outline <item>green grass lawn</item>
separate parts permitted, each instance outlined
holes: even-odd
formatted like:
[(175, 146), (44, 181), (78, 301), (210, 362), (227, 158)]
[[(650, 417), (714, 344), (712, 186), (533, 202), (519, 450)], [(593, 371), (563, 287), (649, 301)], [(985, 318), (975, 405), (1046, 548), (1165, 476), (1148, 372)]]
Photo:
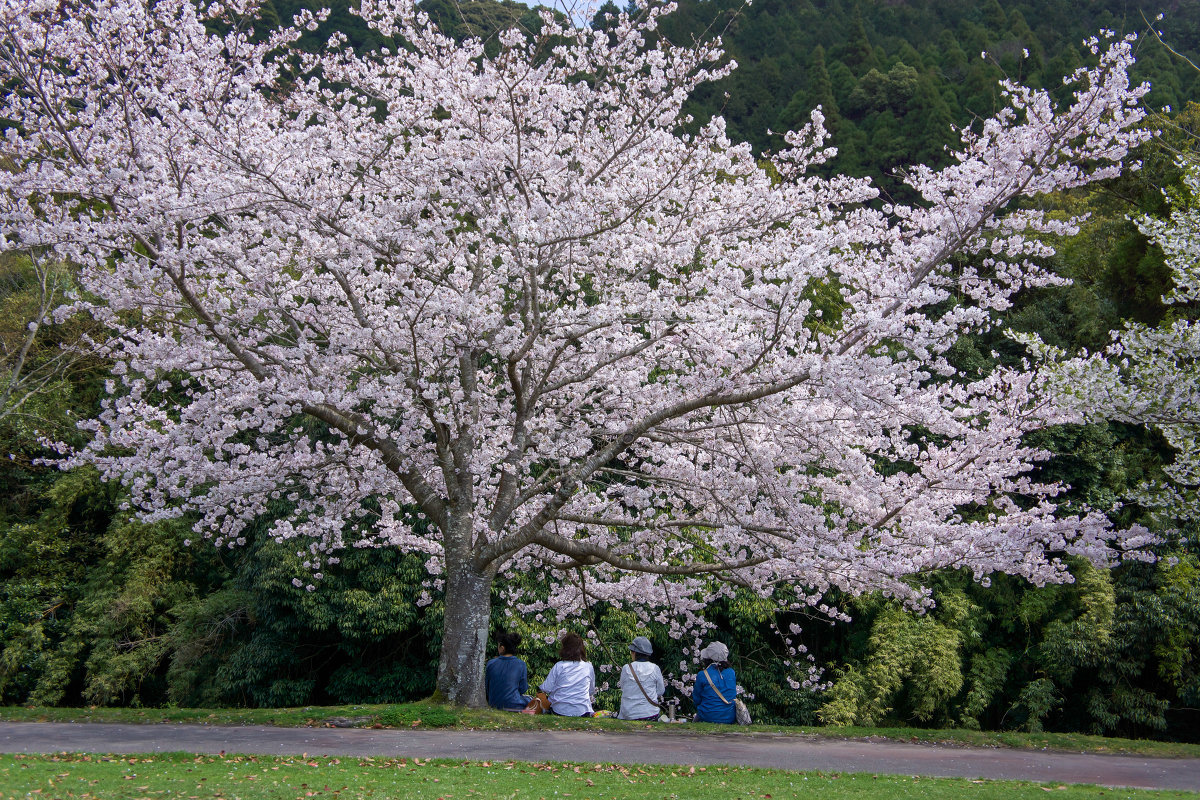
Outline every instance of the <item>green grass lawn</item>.
[(184, 800), (257, 800), (316, 797), (343, 800), (398, 798), (461, 800), (468, 798), (611, 798), (625, 800), (676, 798), (751, 800), (800, 797), (839, 800), (910, 798), (921, 800), (1019, 800), (1045, 797), (1047, 791), (1060, 800), (1083, 798), (1145, 798), (1200, 798), (1200, 793), (1108, 789), (1089, 786), (955, 779), (940, 779), (815, 772), (808, 773), (729, 767), (630, 767), (607, 764), (529, 763), (370, 758), (281, 758), (238, 756), (225, 757), (161, 754), (135, 757), (72, 755), (42, 756), (0, 755), (0, 800), (16, 798), (180, 798)]
[[(471, 710), (426, 701), (392, 705), (365, 705), (264, 709), (183, 709), (0, 707), (0, 721), (77, 721), (134, 723), (180, 722), (217, 725), (243, 725), (310, 726), (347, 725), (357, 727), (447, 727), (484, 730), (577, 729), (630, 730), (632, 726), (649, 724), (607, 719), (583, 719), (546, 716), (531, 716), (488, 710)], [(655, 723), (649, 725), (664, 733), (743, 732), (842, 738), (884, 738), (893, 740), (983, 746), (1134, 754), (1151, 756), (1200, 758), (1200, 745), (1146, 740), (1118, 739), (1078, 734), (999, 732), (952, 729), (797, 727), (755, 724), (744, 729), (729, 726), (693, 723), (671, 725)]]

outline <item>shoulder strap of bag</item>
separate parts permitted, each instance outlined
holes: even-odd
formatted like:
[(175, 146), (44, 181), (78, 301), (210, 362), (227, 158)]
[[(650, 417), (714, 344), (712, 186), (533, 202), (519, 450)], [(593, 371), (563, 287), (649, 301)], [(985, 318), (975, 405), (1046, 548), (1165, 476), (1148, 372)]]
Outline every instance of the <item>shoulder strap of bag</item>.
[(730, 701), (726, 699), (716, 686), (708, 672), (707, 673), (707, 666), (703, 671), (703, 673), (711, 687), (720, 699), (726, 704), (730, 704)]
[(648, 702), (656, 707), (661, 708), (661, 705), (650, 697), (640, 682), (634, 667), (634, 662), (630, 662), (629, 667), (632, 676), (639, 689)]

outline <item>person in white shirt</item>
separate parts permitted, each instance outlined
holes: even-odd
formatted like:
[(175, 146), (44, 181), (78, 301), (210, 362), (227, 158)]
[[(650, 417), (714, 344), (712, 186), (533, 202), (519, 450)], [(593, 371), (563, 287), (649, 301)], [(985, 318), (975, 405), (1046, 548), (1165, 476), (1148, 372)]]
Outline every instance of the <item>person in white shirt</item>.
[(562, 716), (591, 717), (595, 714), (592, 705), (596, 692), (595, 673), (592, 664), (586, 660), (586, 650), (582, 637), (573, 633), (568, 633), (561, 639), (559, 660), (551, 669), (545, 680), (539, 686), (547, 694), (551, 707), (551, 713)]
[(657, 721), (661, 712), (660, 704), (665, 691), (665, 683), (660, 668), (648, 660), (653, 650), (650, 642), (645, 636), (637, 636), (632, 640), (630, 647), (631, 663), (622, 666), (619, 681), (621, 692), (621, 702), (618, 718), (626, 720)]

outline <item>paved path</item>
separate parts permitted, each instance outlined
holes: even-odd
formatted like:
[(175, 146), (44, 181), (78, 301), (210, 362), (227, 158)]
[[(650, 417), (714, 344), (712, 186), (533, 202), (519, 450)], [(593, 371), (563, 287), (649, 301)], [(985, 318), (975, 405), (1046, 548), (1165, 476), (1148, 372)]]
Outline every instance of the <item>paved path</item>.
[(788, 769), (1039, 781), (1200, 791), (1200, 759), (1171, 759), (1130, 756), (961, 747), (744, 733), (696, 735), (672, 731), (657, 732), (392, 730), (315, 728), (227, 727), (186, 724), (0, 723), (0, 752), (42, 753), (59, 751), (121, 753), (167, 752), (171, 751), (281, 755), (415, 756), (457, 759), (644, 763), (648, 764), (745, 765)]

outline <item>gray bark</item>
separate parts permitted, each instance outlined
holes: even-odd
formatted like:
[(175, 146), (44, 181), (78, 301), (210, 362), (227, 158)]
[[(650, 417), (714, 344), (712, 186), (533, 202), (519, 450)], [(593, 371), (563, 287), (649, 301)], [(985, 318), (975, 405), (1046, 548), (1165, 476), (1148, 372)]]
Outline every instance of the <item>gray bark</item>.
[(484, 668), (490, 620), (491, 590), (495, 574), (494, 570), (480, 571), (470, 564), (447, 564), (444, 629), (437, 679), (437, 693), (446, 702), (473, 707), (486, 707)]

